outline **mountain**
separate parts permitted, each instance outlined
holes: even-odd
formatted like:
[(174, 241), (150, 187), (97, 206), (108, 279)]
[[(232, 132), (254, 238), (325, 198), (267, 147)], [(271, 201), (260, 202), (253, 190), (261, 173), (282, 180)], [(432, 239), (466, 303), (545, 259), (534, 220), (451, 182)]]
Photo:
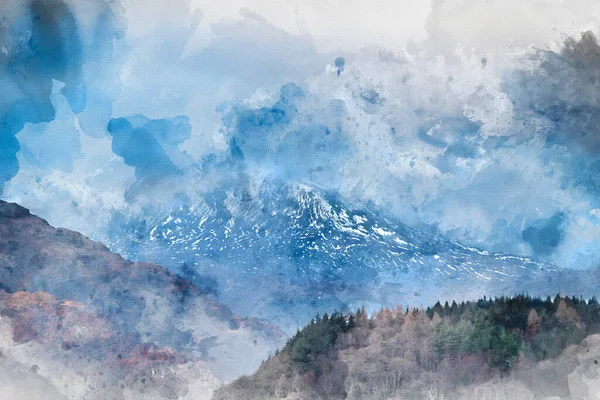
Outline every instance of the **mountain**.
[(600, 393), (600, 306), (596, 299), (560, 297), (543, 299), (523, 296), (440, 305), (425, 309), (383, 309), (370, 316), (363, 310), (344, 315), (337, 313), (316, 318), (289, 340), (285, 347), (264, 362), (254, 374), (242, 377), (216, 391), (213, 400), (231, 400), (252, 398), (267, 400), (334, 399), (369, 400), (405, 399), (416, 400), (451, 400), (484, 399), (488, 400), (593, 399)]
[[(205, 292), (194, 283), (156, 264), (130, 262), (111, 252), (103, 245), (72, 231), (55, 228), (17, 204), (0, 201), (0, 369), (6, 369), (16, 382), (28, 383), (58, 393), (57, 398), (207, 398), (221, 379), (231, 379), (255, 369), (267, 354), (282, 343), (284, 335), (275, 327), (256, 319), (240, 317), (216, 301), (211, 293)], [(0, 387), (7, 386), (6, 393), (16, 388), (0, 381)]]
[(266, 182), (255, 187), (241, 185), (208, 193), (200, 202), (190, 205), (184, 202), (177, 208), (168, 213), (146, 212), (141, 218), (119, 215), (112, 219), (114, 228), (110, 233), (109, 248), (134, 260), (151, 260), (188, 274), (191, 279), (213, 283), (205, 289), (215, 292), (220, 300), (239, 313), (268, 319), (291, 330), (305, 323), (317, 312), (354, 309), (364, 304), (371, 308), (399, 304), (425, 304), (441, 299), (466, 299), (484, 295), (514, 294), (527, 291), (533, 294), (556, 294), (559, 289), (555, 283), (562, 270), (553, 265), (526, 257), (486, 252), (412, 229), (390, 216), (367, 207), (353, 207), (335, 194), (300, 185)]
[[(453, 297), (459, 300), (480, 292), (490, 295), (512, 291), (594, 293), (599, 271), (568, 271), (524, 257), (488, 253), (419, 232), (377, 212), (348, 206), (333, 194), (295, 185), (267, 185), (252, 192), (241, 190), (215, 191), (194, 207), (182, 207), (157, 219), (130, 220), (125, 233), (112, 246), (137, 257), (164, 261), (171, 269), (150, 263), (130, 261), (78, 233), (53, 227), (17, 204), (0, 201), (0, 387), (5, 398), (16, 399), (25, 391), (35, 398), (209, 398), (221, 381), (233, 379), (255, 370), (264, 358), (282, 346), (286, 336), (276, 326), (255, 317), (265, 317), (288, 330), (318, 311), (345, 310), (365, 304), (372, 309), (380, 304)], [(319, 336), (327, 343), (330, 332)], [(254, 317), (239, 317), (240, 310)], [(300, 347), (307, 356), (312, 348)], [(571, 332), (560, 327), (551, 332)], [(566, 342), (552, 339), (563, 348)], [(340, 383), (332, 376), (331, 385)], [(235, 307), (233, 312), (223, 301)]]

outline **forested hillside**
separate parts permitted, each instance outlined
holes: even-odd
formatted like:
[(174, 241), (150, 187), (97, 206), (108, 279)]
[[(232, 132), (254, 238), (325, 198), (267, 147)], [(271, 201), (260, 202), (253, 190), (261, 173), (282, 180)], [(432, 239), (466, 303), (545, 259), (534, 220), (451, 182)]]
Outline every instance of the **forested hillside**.
[[(553, 299), (541, 299), (524, 296), (483, 299), (473, 302), (437, 304), (427, 309), (383, 309), (370, 317), (363, 308), (355, 313), (317, 316), (308, 326), (297, 332), (279, 352), (265, 361), (254, 375), (240, 378), (217, 392), (214, 398), (218, 400), (235, 399), (444, 399), (454, 398), (505, 399), (553, 397), (570, 398), (568, 375), (583, 365), (597, 375), (598, 359), (594, 359), (596, 350), (590, 343), (596, 343), (593, 333), (600, 333), (600, 306), (595, 298), (588, 299), (557, 296)], [(496, 385), (492, 395), (474, 394), (473, 389), (492, 384)], [(587, 362), (577, 359), (578, 352), (584, 352)]]

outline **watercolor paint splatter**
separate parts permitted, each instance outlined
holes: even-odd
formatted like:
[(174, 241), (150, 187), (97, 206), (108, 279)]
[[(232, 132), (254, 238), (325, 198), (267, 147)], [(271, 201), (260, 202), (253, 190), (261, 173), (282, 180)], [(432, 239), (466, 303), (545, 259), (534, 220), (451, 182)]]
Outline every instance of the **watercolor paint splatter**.
[(600, 3), (588, 0), (499, 1), (439, 0), (328, 1), (296, 0), (3, 0), (0, 7), (0, 399), (26, 399), (595, 399), (600, 393), (600, 181)]

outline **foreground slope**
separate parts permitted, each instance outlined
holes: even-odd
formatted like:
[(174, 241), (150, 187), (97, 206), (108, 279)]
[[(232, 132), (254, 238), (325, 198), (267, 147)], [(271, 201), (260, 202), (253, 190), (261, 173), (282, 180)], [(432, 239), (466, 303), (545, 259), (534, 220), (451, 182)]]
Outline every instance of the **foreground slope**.
[(12, 294), (0, 293), (0, 352), (0, 392), (4, 400), (41, 399), (110, 399), (131, 398), (174, 399), (181, 398), (208, 399), (219, 381), (200, 358), (186, 352), (141, 341), (136, 335), (122, 330), (109, 318), (102, 317), (84, 304), (71, 301), (61, 301), (45, 292), (17, 292)]
[(461, 399), (593, 399), (600, 391), (600, 306), (596, 300), (585, 301), (580, 298), (557, 297), (552, 300), (519, 296), (472, 302), (437, 305), (426, 310), (384, 309), (369, 318), (363, 309), (355, 313), (318, 317), (293, 337), (281, 351), (264, 362), (255, 374), (241, 378), (217, 391), (214, 400), (255, 399)]
[[(54, 228), (19, 205), (0, 201), (0, 309), (3, 316), (0, 326), (4, 367), (19, 365), (52, 385), (59, 393), (72, 398), (105, 398), (110, 390), (131, 392), (145, 398), (154, 394), (157, 398), (198, 397), (191, 389), (205, 382), (207, 386), (200, 390), (206, 395), (219, 379), (230, 379), (253, 370), (272, 349), (280, 344), (283, 336), (275, 327), (256, 320), (237, 316), (191, 282), (158, 265), (130, 262), (111, 252), (103, 245), (92, 241), (75, 232)], [(162, 377), (163, 386), (148, 377)], [(177, 369), (191, 370), (183, 374), (175, 373)]]

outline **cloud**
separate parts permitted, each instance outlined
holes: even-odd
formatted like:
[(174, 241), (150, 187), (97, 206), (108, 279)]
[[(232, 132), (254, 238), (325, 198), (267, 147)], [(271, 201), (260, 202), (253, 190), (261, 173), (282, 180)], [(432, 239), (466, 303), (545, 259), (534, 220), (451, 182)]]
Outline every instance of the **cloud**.
[(600, 131), (598, 127), (598, 111), (600, 107), (600, 98), (597, 94), (600, 83), (600, 47), (594, 34), (588, 31), (581, 34), (581, 39), (570, 38), (565, 41), (564, 48), (558, 52), (540, 50), (529, 57), (536, 66), (534, 69), (517, 69), (506, 81), (507, 91), (514, 100), (523, 119), (542, 121), (547, 146), (559, 145), (571, 147), (573, 151), (596, 153), (600, 150)]
[(563, 234), (562, 227), (565, 217), (563, 213), (558, 213), (547, 219), (543, 219), (536, 221), (533, 225), (526, 228), (522, 234), (524, 240), (529, 243), (536, 254), (544, 255), (550, 253), (561, 243)]
[[(0, 104), (5, 132), (0, 137), (0, 180), (7, 181), (4, 197), (23, 201), (40, 213), (41, 201), (62, 205), (44, 216), (53, 221), (65, 220), (94, 237), (102, 237), (114, 208), (125, 214), (142, 212), (141, 199), (153, 199), (162, 213), (183, 196), (193, 202), (219, 185), (235, 186), (238, 180), (276, 177), (340, 192), (343, 197), (389, 212), (412, 226), (490, 250), (536, 255), (565, 266), (584, 267), (600, 262), (600, 233), (594, 227), (600, 185), (595, 177), (600, 164), (598, 133), (598, 45), (593, 35), (578, 32), (600, 27), (594, 17), (598, 4), (583, 0), (568, 5), (548, 0), (539, 8), (522, 2), (494, 0), (483, 5), (473, 1), (435, 2), (427, 22), (419, 10), (418, 30), (398, 36), (364, 34), (370, 23), (359, 17), (363, 6), (350, 2), (342, 10), (297, 3), (297, 19), (290, 1), (270, 8), (258, 0), (242, 4), (249, 8), (233, 14), (202, 2), (177, 1), (169, 3), (123, 0), (122, 4), (98, 2), (87, 8), (75, 1), (57, 9), (64, 13), (53, 19), (57, 38), (75, 22), (75, 34), (52, 46), (69, 56), (60, 59), (44, 50), (49, 43), (39, 39), (40, 54), (17, 52), (31, 22), (27, 7), (5, 7), (16, 34), (2, 35), (8, 54), (40, 82), (38, 91), (32, 92), (11, 66), (0, 78), (11, 100)], [(561, 237), (554, 246), (545, 246), (542, 222), (556, 215), (565, 215), (559, 228), (549, 230)], [(361, 26), (319, 27), (315, 20), (338, 15)], [(85, 225), (68, 215), (95, 222)], [(322, 50), (341, 49), (345, 52), (329, 53)], [(11, 58), (2, 53), (4, 66)], [(385, 11), (398, 6), (385, 3)]]
[(240, 155), (251, 168), (257, 168), (280, 179), (312, 182), (316, 183), (339, 179), (340, 174), (338, 170), (343, 164), (343, 160), (347, 155), (349, 148), (341, 123), (346, 113), (344, 101), (332, 100), (328, 103), (320, 104), (318, 99), (305, 95), (304, 91), (294, 83), (289, 83), (281, 87), (279, 99), (271, 106), (254, 109), (236, 106), (224, 115), (224, 124), (231, 141), (232, 151), (239, 151)]
[(167, 20), (164, 16), (165, 12), (155, 3), (151, 11), (137, 12), (138, 8), (132, 8), (130, 22), (133, 32), (124, 38), (125, 45), (131, 49), (124, 64), (119, 95), (114, 102), (114, 115), (142, 114), (153, 120), (183, 114), (189, 117), (194, 134), (182, 147), (197, 161), (219, 146), (214, 139), (221, 117), (216, 109), (224, 102), (242, 102), (253, 97), (275, 95), (280, 86), (288, 82), (302, 83), (308, 76), (320, 73), (331, 56), (318, 53), (312, 38), (308, 35), (291, 34), (266, 21), (246, 13), (241, 19), (226, 19), (215, 21), (210, 27), (207, 42), (200, 48), (190, 46), (204, 18), (200, 11), (190, 15), (189, 5), (174, 3)]
[(164, 178), (181, 172), (169, 156), (168, 152), (181, 155), (177, 150), (177, 145), (189, 138), (191, 130), (188, 118), (184, 116), (167, 119), (149, 120), (141, 115), (128, 118), (121, 118), (111, 119), (108, 124), (107, 129), (112, 137), (112, 149), (115, 154), (123, 157), (125, 164), (134, 167), (136, 176), (139, 180)]
[[(86, 52), (84, 48), (87, 37), (81, 30), (80, 18), (93, 16), (93, 26), (97, 43), (103, 38), (112, 38), (114, 32), (106, 15), (109, 11), (113, 17), (117, 18), (108, 3), (102, 3), (104, 8), (103, 13), (78, 14), (77, 6), (68, 2), (58, 1), (33, 1), (28, 3), (9, 1), (3, 3), (1, 11), (6, 17), (0, 23), (1, 40), (0, 67), (0, 83), (3, 88), (3, 95), (0, 101), (0, 141), (2, 148), (0, 155), (0, 188), (18, 173), (19, 167), (16, 155), (20, 148), (16, 135), (20, 132), (27, 123), (35, 124), (55, 120), (55, 110), (50, 98), (56, 80), (63, 83), (60, 93), (65, 97), (73, 113), (80, 113), (85, 109), (87, 102), (87, 85), (85, 79)], [(90, 6), (88, 10), (96, 10), (96, 6)], [(102, 47), (97, 51), (102, 54)]]

